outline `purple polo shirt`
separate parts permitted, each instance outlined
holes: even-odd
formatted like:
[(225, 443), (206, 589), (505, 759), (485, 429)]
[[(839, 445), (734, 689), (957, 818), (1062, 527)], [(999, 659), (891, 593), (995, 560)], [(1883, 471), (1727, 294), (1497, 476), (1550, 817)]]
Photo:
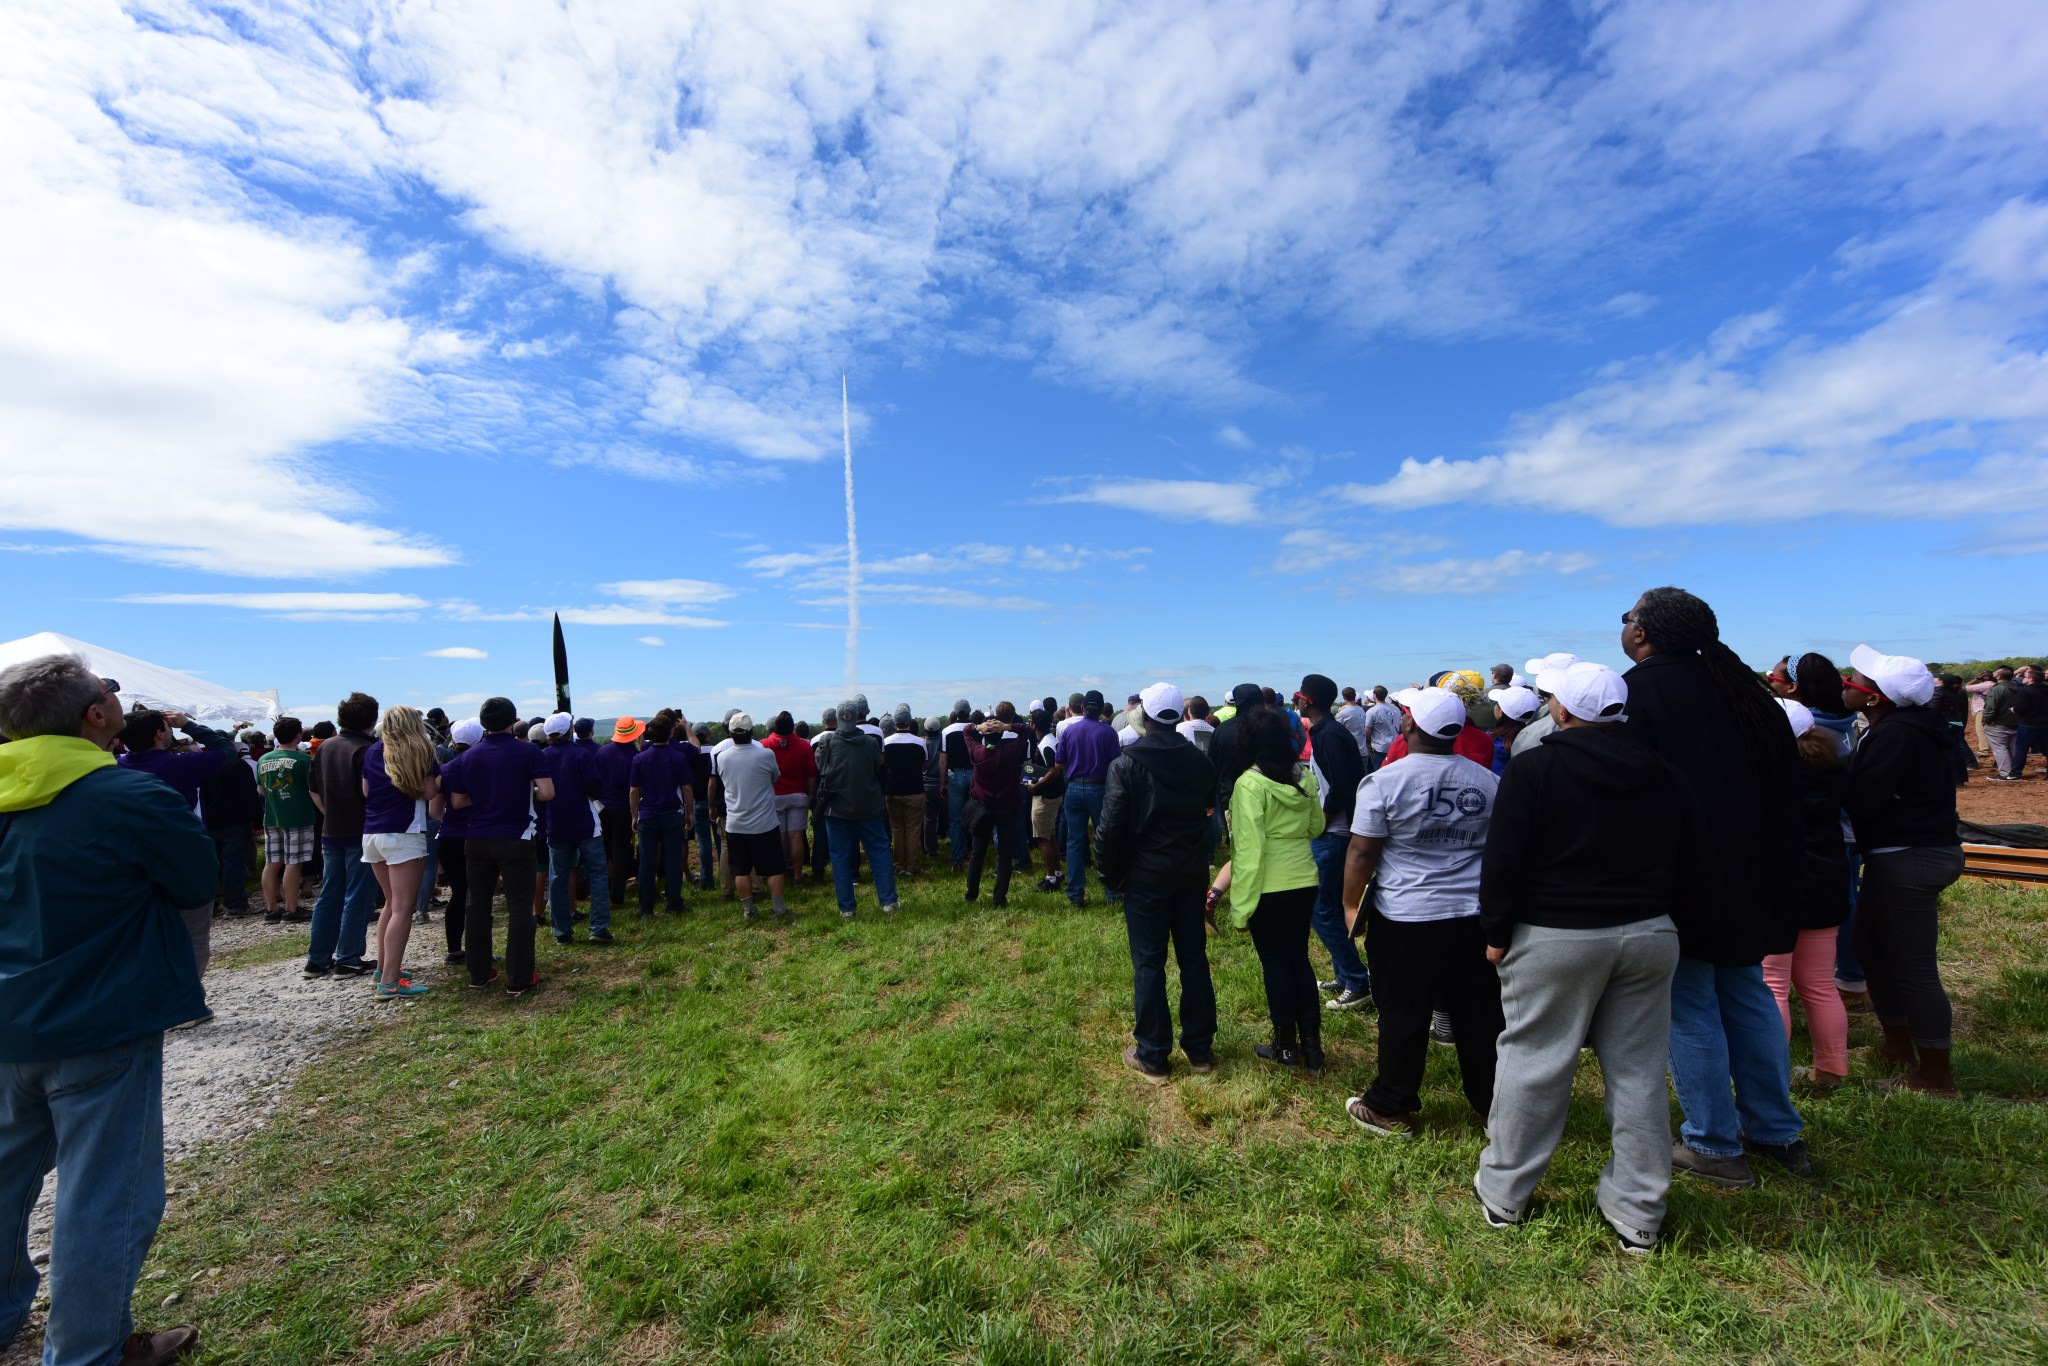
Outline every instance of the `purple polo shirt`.
[(549, 843), (557, 845), (579, 845), (594, 837), (597, 823), (590, 807), (590, 790), (600, 782), (594, 754), (572, 742), (548, 746), (547, 755), (555, 790), (555, 799), (547, 805), (547, 830)]
[(155, 776), (178, 793), (188, 806), (196, 809), (200, 786), (238, 756), (231, 750), (203, 750), (175, 753), (165, 750), (153, 750), (139, 753), (131, 752), (121, 757), (120, 762), (129, 767)]
[(679, 755), (669, 743), (651, 744), (634, 758), (631, 785), (640, 789), (640, 819), (673, 813), (681, 811), (680, 788), (690, 783), (691, 773), (686, 756)]
[[(424, 833), (426, 826), (425, 800), (406, 796), (390, 781), (384, 762), (385, 747), (381, 739), (372, 743), (364, 757), (364, 781), (366, 789), (363, 830), (364, 835), (411, 833)], [(438, 764), (429, 769), (430, 776), (441, 772)]]
[(638, 753), (635, 744), (612, 742), (603, 745), (596, 757), (596, 764), (601, 786), (601, 800), (607, 809), (626, 809), (630, 795), (632, 765)]
[(1057, 755), (1068, 783), (1104, 781), (1110, 764), (1121, 754), (1122, 746), (1115, 728), (1104, 722), (1084, 717), (1073, 722), (1057, 740)]
[[(466, 807), (458, 809), (450, 803), (444, 803), (444, 813), (441, 819), (437, 839), (467, 839), (471, 809)], [(453, 766), (469, 749), (465, 748), (451, 752), (449, 758), (441, 766), (444, 794), (447, 789), (447, 775)]]
[(524, 839), (533, 820), (532, 780), (547, 775), (545, 751), (506, 732), (486, 734), (480, 743), (462, 754), (443, 771), (443, 784), (448, 792), (467, 796), (471, 804), (467, 838), (474, 840)]

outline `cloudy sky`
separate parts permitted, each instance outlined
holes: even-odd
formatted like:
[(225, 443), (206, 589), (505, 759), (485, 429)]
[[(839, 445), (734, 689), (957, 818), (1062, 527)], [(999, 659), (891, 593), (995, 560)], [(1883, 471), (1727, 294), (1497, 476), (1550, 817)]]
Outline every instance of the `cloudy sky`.
[(877, 701), (1010, 697), (1091, 679), (1118, 693), (1160, 674), (1211, 690), (1243, 676), (1290, 684), (1311, 667), (1363, 685), (1566, 647), (1612, 659), (1619, 614), (1646, 585), (1678, 582), (1716, 604), (1728, 639), (1753, 660), (1860, 641), (1937, 658), (2048, 649), (2048, 26), (2033, 0), (1358, 4), (598, 3), (588, 0), (349, 4), (32, 0), (0, 10), (0, 450), (0, 639), (49, 628), (239, 687), (274, 687), (309, 717), (353, 686), (417, 704), (546, 695), (549, 613), (569, 622), (578, 702), (592, 710), (818, 703), (842, 690), (846, 605), (839, 377), (850, 382), (863, 578), (859, 678)]

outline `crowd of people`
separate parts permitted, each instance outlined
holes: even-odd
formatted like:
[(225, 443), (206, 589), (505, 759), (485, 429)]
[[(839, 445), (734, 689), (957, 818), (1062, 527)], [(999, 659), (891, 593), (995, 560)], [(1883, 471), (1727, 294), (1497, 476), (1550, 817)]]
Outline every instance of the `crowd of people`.
[[(328, 723), (217, 730), (176, 712), (122, 710), (118, 684), (59, 654), (0, 671), (0, 1210), (15, 1242), (0, 1293), (0, 1346), (24, 1323), (39, 1280), (25, 1250), (27, 1211), (52, 1165), (61, 1170), (46, 1361), (165, 1362), (191, 1349), (194, 1329), (133, 1333), (128, 1301), (163, 1208), (162, 1034), (210, 1018), (203, 987), (215, 915), (308, 923), (307, 977), (366, 980), (378, 1000), (405, 1001), (429, 990), (404, 966), (412, 934), (448, 893), (444, 957), (476, 991), (537, 989), (537, 915), (560, 944), (610, 945), (630, 888), (639, 916), (690, 913), (686, 892), (723, 891), (746, 920), (789, 917), (791, 885), (827, 876), (840, 914), (855, 917), (863, 882), (883, 915), (899, 911), (899, 883), (952, 867), (968, 901), (1007, 907), (1019, 883), (1086, 907), (1091, 875), (1127, 926), (1136, 1019), (1122, 1062), (1147, 1084), (1170, 1085), (1176, 1046), (1191, 1073), (1216, 1069), (1217, 1002), (1207, 954), (1221, 915), (1258, 955), (1272, 1034), (1253, 1049), (1263, 1065), (1322, 1076), (1325, 1011), (1377, 1011), (1373, 1072), (1343, 1112), (1374, 1138), (1415, 1135), (1430, 1041), (1455, 1046), (1462, 1093), (1488, 1136), (1471, 1185), (1486, 1226), (1519, 1226), (1560, 1140), (1582, 1051), (1599, 1060), (1612, 1146), (1597, 1204), (1628, 1253), (1656, 1246), (1674, 1171), (1733, 1189), (1756, 1183), (1755, 1161), (1811, 1178), (1799, 1101), (1848, 1081), (1847, 1011), (1872, 1009), (1883, 1034), (1869, 1066), (1878, 1085), (1953, 1098), (1951, 1011), (1936, 957), (1939, 896), (1963, 871), (1954, 792), (1977, 760), (1965, 732), (1974, 715), (2003, 780), (2018, 780), (2048, 718), (2039, 668), (1968, 682), (1859, 645), (1845, 670), (1816, 652), (1784, 657), (1761, 677), (1728, 649), (1708, 604), (1679, 588), (1656, 588), (1621, 615), (1625, 675), (1565, 653), (1364, 693), (1311, 673), (1289, 695), (1247, 682), (1216, 707), (1162, 680), (1113, 705), (1097, 691), (919, 719), (907, 705), (874, 717), (860, 695), (808, 721), (728, 712), (718, 730), (667, 708), (648, 718), (525, 717), (502, 696), (460, 721), (351, 693)], [(1812, 1040), (1812, 1066), (1792, 1067), (1790, 998), (1799, 997)], [(263, 848), (260, 904), (245, 889), (257, 830)]]

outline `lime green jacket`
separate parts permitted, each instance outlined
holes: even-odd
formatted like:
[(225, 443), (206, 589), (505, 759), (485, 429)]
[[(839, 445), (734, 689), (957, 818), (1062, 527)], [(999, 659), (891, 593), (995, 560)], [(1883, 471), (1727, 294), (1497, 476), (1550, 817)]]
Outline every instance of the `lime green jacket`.
[(1235, 927), (1244, 929), (1264, 893), (1313, 886), (1319, 881), (1309, 842), (1324, 832), (1325, 821), (1313, 774), (1304, 764), (1294, 784), (1277, 784), (1256, 769), (1248, 769), (1236, 782), (1230, 805), (1232, 864), (1230, 919)]

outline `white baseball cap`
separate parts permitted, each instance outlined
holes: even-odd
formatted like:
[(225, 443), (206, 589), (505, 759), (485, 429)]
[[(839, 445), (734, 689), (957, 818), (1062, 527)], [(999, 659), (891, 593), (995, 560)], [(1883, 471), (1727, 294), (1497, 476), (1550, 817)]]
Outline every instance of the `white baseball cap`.
[(1516, 688), (1530, 688), (1530, 679), (1520, 672), (1512, 673), (1509, 686)]
[(1908, 706), (1924, 705), (1932, 699), (1936, 682), (1924, 662), (1908, 656), (1881, 654), (1867, 645), (1858, 645), (1851, 653), (1851, 667), (1877, 684), (1885, 697), (1896, 704)]
[(1454, 738), (1466, 723), (1466, 710), (1462, 700), (1446, 689), (1434, 687), (1408, 689), (1394, 694), (1390, 700), (1410, 713), (1420, 731), (1440, 739)]
[(728, 715), (725, 723), (729, 734), (745, 731), (750, 732), (754, 729), (754, 722), (750, 715), (742, 711), (735, 710)]
[(1540, 675), (1547, 670), (1562, 670), (1581, 661), (1576, 655), (1563, 652), (1557, 652), (1529, 660), (1525, 663), (1524, 672), (1531, 679), (1536, 680), (1532, 686), (1542, 689)]
[(1554, 696), (1571, 716), (1586, 722), (1605, 724), (1626, 720), (1623, 710), (1627, 700), (1627, 685), (1620, 675), (1602, 664), (1580, 661), (1560, 670), (1547, 670), (1538, 678), (1538, 687)]
[(1812, 729), (1815, 723), (1811, 709), (1792, 699), (1783, 697), (1775, 699), (1785, 714), (1795, 738), (1802, 736)]
[(1521, 721), (1527, 720), (1536, 713), (1541, 704), (1535, 692), (1525, 685), (1517, 684), (1509, 687), (1491, 690), (1487, 695), (1505, 715), (1514, 720)]
[(566, 712), (556, 712), (545, 719), (545, 734), (551, 737), (569, 733), (573, 725), (573, 716)]
[(473, 717), (468, 717), (454, 723), (450, 730), (451, 743), (474, 747), (481, 742), (485, 733), (480, 720)]
[(1151, 719), (1171, 723), (1179, 721), (1184, 709), (1184, 699), (1181, 690), (1170, 682), (1158, 681), (1142, 690), (1140, 694), (1140, 705), (1145, 716)]

